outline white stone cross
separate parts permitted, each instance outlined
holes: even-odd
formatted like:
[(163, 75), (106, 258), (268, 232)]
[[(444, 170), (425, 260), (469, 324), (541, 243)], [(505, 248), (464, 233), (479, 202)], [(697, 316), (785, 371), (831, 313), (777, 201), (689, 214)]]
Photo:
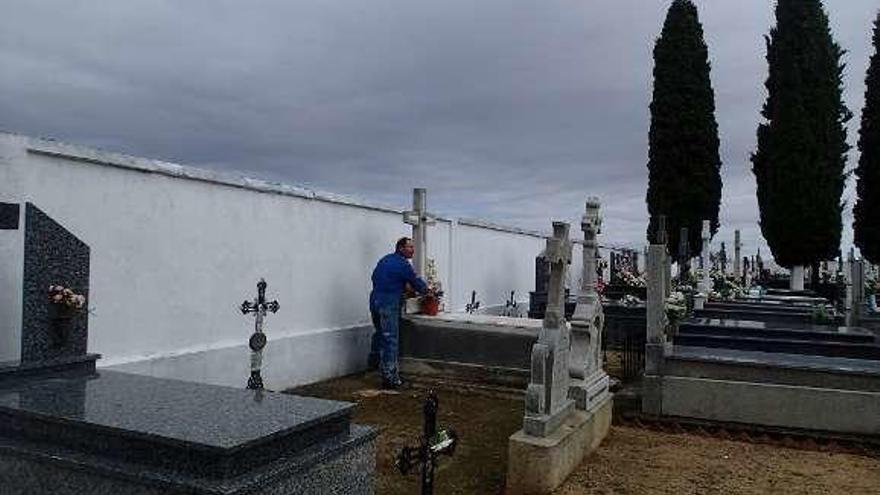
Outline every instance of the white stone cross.
[(435, 224), (435, 219), (427, 214), (426, 203), (426, 189), (422, 188), (414, 188), (413, 193), (413, 210), (407, 211), (403, 213), (403, 221), (412, 226), (412, 236), (415, 248), (415, 252), (413, 258), (413, 266), (417, 275), (424, 278), (425, 277), (427, 250), (427, 226)]
[(531, 358), (531, 378), (526, 392), (524, 426), (524, 432), (530, 436), (545, 437), (553, 433), (574, 408), (574, 402), (568, 398), (570, 377), (569, 372), (570, 332), (564, 317), (564, 287), (565, 273), (571, 260), (572, 245), (569, 236), (569, 224), (561, 222), (553, 222), (553, 236), (547, 240), (545, 255), (550, 264), (550, 281), (548, 289), (548, 301), (542, 328), (539, 333), (538, 340), (532, 347)]

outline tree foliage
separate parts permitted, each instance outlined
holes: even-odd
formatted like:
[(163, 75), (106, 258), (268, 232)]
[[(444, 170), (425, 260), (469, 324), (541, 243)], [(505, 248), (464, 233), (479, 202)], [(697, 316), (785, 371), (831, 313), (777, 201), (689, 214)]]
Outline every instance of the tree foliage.
[(674, 0), (670, 6), (660, 35), (654, 47), (654, 83), (649, 136), (649, 181), (646, 201), (650, 217), (648, 232), (648, 241), (655, 242), (659, 215), (667, 215), (666, 228), (669, 254), (678, 258), (681, 227), (688, 227), (690, 257), (700, 254), (702, 221), (710, 219), (712, 235), (718, 230), (721, 187), (718, 128), (715, 116), (714, 92), (711, 85), (708, 52), (696, 6), (689, 0)]
[(766, 121), (759, 125), (757, 133), (757, 150), (752, 156), (753, 171), (756, 177), (761, 230), (780, 266), (810, 265), (814, 262), (832, 258), (839, 250), (842, 226), (841, 214), (843, 206), (841, 200), (845, 179), (844, 171), (847, 150), (845, 123), (851, 115), (842, 102), (843, 50), (833, 41), (828, 20), (820, 0), (778, 0), (776, 7), (776, 24), (766, 39), (769, 72), (765, 85), (769, 93), (761, 113)]
[(873, 39), (874, 53), (871, 58), (866, 78), (865, 104), (862, 111), (858, 145), (860, 157), (856, 172), (857, 178), (857, 201), (854, 207), (854, 239), (864, 258), (875, 264), (880, 264), (880, 12), (874, 23)]

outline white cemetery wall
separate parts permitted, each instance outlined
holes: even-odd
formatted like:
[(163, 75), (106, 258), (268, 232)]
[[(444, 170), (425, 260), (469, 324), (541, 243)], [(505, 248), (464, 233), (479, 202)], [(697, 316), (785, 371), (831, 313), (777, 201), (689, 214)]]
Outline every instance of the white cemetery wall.
[(515, 297), (520, 304), (527, 304), (528, 292), (534, 289), (534, 258), (543, 248), (546, 241), (543, 237), (525, 232), (521, 233), (501, 230), (487, 223), (471, 220), (461, 220), (456, 228), (455, 265), (453, 277), (454, 292), (450, 301), (454, 308), (460, 309), (470, 302), (472, 291), (476, 291), (482, 309), (502, 305), (510, 295), (511, 290), (516, 292)]
[[(378, 258), (392, 250), (395, 239), (411, 233), (399, 209), (371, 205), (292, 186), (250, 180), (182, 166), (48, 141), (0, 133), (0, 202), (31, 201), (91, 246), (89, 350), (104, 355), (98, 366), (211, 383), (242, 386), (248, 374), (247, 339), (253, 330), (253, 318), (241, 315), (237, 308), (245, 298), (253, 299), (260, 276), (268, 281), (268, 297), (278, 299), (282, 309), (266, 318), (267, 345), (264, 357), (264, 378), (268, 388), (284, 387), (358, 371), (364, 367), (371, 331), (368, 308), (371, 272)], [(462, 310), (472, 288), (477, 290), (484, 305), (500, 305), (512, 289), (524, 300), (533, 284), (533, 260), (544, 242), (536, 234), (472, 223), (440, 220), (428, 230), (429, 256), (436, 259), (441, 280), (450, 294), (449, 307)], [(1, 307), (20, 307), (0, 298)]]
[(22, 290), (23, 279), (24, 251), (23, 216), (24, 208), (19, 208), (19, 230), (0, 230), (0, 286), (0, 362), (12, 361), (20, 359), (21, 342)]

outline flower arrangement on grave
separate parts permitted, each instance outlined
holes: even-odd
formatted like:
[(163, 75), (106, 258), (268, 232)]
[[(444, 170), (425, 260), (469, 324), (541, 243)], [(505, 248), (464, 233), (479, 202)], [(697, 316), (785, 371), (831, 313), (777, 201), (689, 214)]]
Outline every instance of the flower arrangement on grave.
[(430, 315), (436, 315), (441, 309), (440, 305), (443, 295), (442, 285), (437, 272), (435, 260), (430, 258), (426, 260), (425, 279), (428, 289), (428, 293), (422, 297), (421, 303), (422, 313)]
[(833, 323), (836, 315), (836, 312), (834, 308), (828, 305), (822, 304), (813, 305), (811, 316), (813, 322), (817, 324), (826, 324)]
[(634, 288), (642, 288), (646, 287), (645, 277), (642, 275), (637, 276), (629, 270), (625, 269), (621, 269), (619, 273), (620, 279), (623, 283), (626, 286)]
[(680, 291), (673, 291), (665, 302), (665, 310), (670, 326), (676, 326), (678, 322), (686, 316), (687, 312), (687, 302), (685, 294)]
[(72, 289), (59, 285), (50, 285), (48, 289), (48, 298), (50, 303), (60, 310), (71, 313), (84, 307), (86, 300), (85, 296), (80, 294), (75, 293)]
[(630, 294), (625, 294), (619, 301), (620, 304), (626, 306), (631, 306), (629, 307), (641, 305), (643, 302), (637, 297)]
[(732, 300), (744, 297), (747, 291), (739, 282), (735, 276), (726, 274), (720, 271), (713, 271), (710, 273), (713, 283), (713, 290), (710, 295), (711, 299)]

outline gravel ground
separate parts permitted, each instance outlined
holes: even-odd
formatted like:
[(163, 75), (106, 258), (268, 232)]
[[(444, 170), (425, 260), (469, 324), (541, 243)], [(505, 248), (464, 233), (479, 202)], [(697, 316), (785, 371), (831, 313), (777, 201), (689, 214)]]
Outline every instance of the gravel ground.
[[(803, 450), (681, 433), (668, 433), (633, 427), (613, 426), (609, 435), (597, 451), (590, 455), (557, 491), (556, 495), (595, 494), (876, 494), (880, 495), (880, 459), (848, 454)], [(503, 494), (508, 437), (521, 426), (522, 398), (501, 393), (490, 393), (436, 383), (439, 399), (438, 425), (455, 428), (461, 438), (460, 446), (452, 458), (442, 458), (436, 471), (435, 494)], [(415, 445), (421, 430), (421, 409), (427, 390), (419, 386), (409, 387), (398, 393), (376, 390), (377, 378), (373, 373), (345, 377), (291, 390), (297, 394), (356, 402), (355, 422), (379, 427), (376, 490), (378, 494), (414, 494), (419, 492), (417, 474), (403, 476), (394, 468), (394, 457), (403, 445)]]

